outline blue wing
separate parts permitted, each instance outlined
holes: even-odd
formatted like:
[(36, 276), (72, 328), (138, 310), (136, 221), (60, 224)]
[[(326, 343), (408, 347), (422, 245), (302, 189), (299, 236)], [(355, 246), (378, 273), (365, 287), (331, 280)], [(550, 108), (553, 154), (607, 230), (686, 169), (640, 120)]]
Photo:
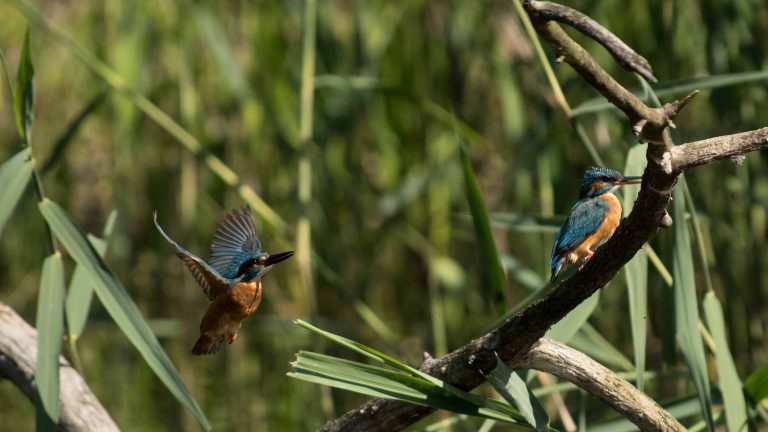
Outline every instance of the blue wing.
[(607, 201), (599, 198), (591, 198), (578, 201), (573, 207), (567, 219), (559, 231), (552, 249), (551, 260), (552, 281), (561, 269), (561, 264), (562, 258), (575, 249), (590, 235), (599, 229), (605, 218), (606, 213), (609, 211), (609, 205)]
[(153, 215), (154, 222), (157, 228), (162, 235), (175, 249), (179, 258), (184, 262), (210, 301), (216, 298), (219, 294), (228, 290), (230, 282), (219, 274), (218, 272), (198, 257), (188, 252), (169, 237), (160, 226), (157, 220), (156, 211)]
[(236, 277), (238, 269), (247, 259), (257, 257), (261, 249), (261, 244), (256, 234), (251, 211), (247, 206), (240, 209), (236, 209), (226, 215), (224, 219), (218, 226), (211, 245), (211, 254), (210, 258), (211, 266), (223, 276), (231, 279)]

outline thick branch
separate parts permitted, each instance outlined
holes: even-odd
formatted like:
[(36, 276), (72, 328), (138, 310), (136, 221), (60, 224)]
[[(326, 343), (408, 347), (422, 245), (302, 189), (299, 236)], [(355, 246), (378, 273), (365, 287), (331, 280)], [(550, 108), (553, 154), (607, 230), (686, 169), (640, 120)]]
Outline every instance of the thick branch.
[(646, 81), (654, 83), (658, 81), (653, 75), (652, 68), (649, 62), (620, 39), (596, 21), (580, 12), (560, 4), (543, 1), (526, 1), (526, 8), (529, 14), (534, 14), (542, 20), (554, 20), (568, 25), (580, 31), (593, 39), (605, 47), (623, 68), (639, 73)]
[(643, 431), (683, 431), (687, 430), (671, 414), (658, 405), (655, 401), (607, 368), (580, 352), (565, 345), (547, 338), (541, 338), (523, 358), (522, 362), (514, 367), (532, 369), (550, 373), (571, 382), (604, 401)]
[(689, 143), (674, 147), (671, 151), (672, 167), (677, 172), (682, 172), (688, 169), (715, 161), (738, 157), (750, 152), (768, 147), (768, 127), (756, 130), (730, 135), (716, 137)]
[[(36, 397), (35, 370), (37, 350), (37, 332), (7, 305), (0, 303), (0, 377), (10, 380), (34, 403)], [(60, 356), (60, 429), (67, 431), (119, 431), (117, 426), (81, 377), (64, 358)]]

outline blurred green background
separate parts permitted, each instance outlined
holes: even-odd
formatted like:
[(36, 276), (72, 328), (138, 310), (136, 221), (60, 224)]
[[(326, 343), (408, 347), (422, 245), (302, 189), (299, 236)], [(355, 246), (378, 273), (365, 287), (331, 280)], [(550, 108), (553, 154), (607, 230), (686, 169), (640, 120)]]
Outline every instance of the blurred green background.
[[(556, 102), (540, 62), (511, 1), (319, 1), (314, 66), (314, 110), (301, 105), (304, 1), (216, 2), (178, 1), (38, 1), (37, 5), (51, 25), (110, 66), (130, 86), (166, 112), (260, 196), (286, 222), (286, 228), (257, 216), (256, 221), (266, 251), (297, 249), (299, 219), (311, 226), (311, 273), (302, 273), (302, 259), (286, 261), (265, 277), (265, 297), (260, 312), (244, 322), (237, 342), (211, 358), (189, 355), (207, 299), (151, 223), (153, 209), (169, 235), (192, 252), (205, 257), (217, 222), (227, 210), (244, 204), (243, 191), (224, 182), (205, 155), (196, 155), (78, 60), (72, 48), (34, 24), (30, 31), (37, 90), (32, 151), (48, 196), (64, 206), (86, 231), (99, 234), (113, 208), (119, 213), (106, 258), (150, 324), (216, 430), (310, 430), (367, 399), (285, 377), (298, 349), (342, 354), (291, 322), (298, 317), (417, 365), (424, 350), (440, 356), (482, 334), (495, 319), (482, 285), (474, 235), (466, 200), (453, 117), (473, 163), (489, 212), (507, 214), (509, 222), (496, 224), (495, 238), (508, 272), (506, 304), (512, 306), (548, 277), (549, 255), (555, 228), (577, 198), (579, 177), (594, 161), (572, 126), (583, 127), (606, 166), (621, 170), (634, 139), (624, 117), (605, 109), (569, 120)], [(713, 286), (724, 308), (730, 345), (741, 379), (768, 362), (768, 234), (768, 153), (749, 154), (742, 167), (723, 162), (689, 171), (686, 178), (702, 225), (707, 266)], [(756, 0), (735, 2), (678, 0), (617, 2), (575, 1), (569, 4), (604, 24), (650, 61), (662, 88), (677, 88), (695, 78), (768, 70), (768, 3)], [(198, 430), (198, 426), (163, 386), (96, 300), (84, 333), (77, 342), (86, 380), (118, 424), (126, 430)], [(30, 187), (2, 233), (0, 245), (0, 298), (34, 324), (39, 277), (47, 235)], [(738, 75), (729, 86), (706, 90), (678, 117), (673, 137), (679, 143), (766, 126), (766, 73), (755, 78)], [(649, 272), (648, 371), (685, 370), (668, 334), (675, 334), (664, 281), (652, 267)], [(618, 277), (604, 291), (589, 323), (625, 356), (632, 359), (625, 277)], [(0, 3), (0, 44), (12, 82), (15, 77), (27, 19), (11, 3)], [(0, 415), (5, 430), (30, 430), (34, 422), (34, 408), (9, 381), (0, 381)], [(4, 161), (20, 149), (9, 88), (0, 84), (0, 160)], [(560, 84), (572, 108), (599, 95), (566, 65), (554, 66)], [(640, 84), (594, 42), (572, 33), (620, 82), (634, 89)], [(647, 384), (657, 401), (682, 395), (691, 385), (684, 376)], [(671, 232), (660, 232), (651, 243), (663, 262), (671, 267)], [(590, 422), (616, 417), (597, 400), (587, 402)], [(301, 118), (312, 124), (311, 141), (302, 143)], [(300, 205), (299, 184), (309, 187), (308, 201)], [(576, 407), (578, 394), (567, 394), (566, 405)], [(312, 168), (300, 175), (302, 162)]]

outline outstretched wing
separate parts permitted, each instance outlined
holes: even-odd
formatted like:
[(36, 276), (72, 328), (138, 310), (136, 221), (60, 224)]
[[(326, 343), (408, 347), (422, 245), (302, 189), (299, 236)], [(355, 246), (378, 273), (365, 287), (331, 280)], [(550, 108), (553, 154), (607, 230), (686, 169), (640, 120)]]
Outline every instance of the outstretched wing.
[(198, 257), (188, 252), (169, 237), (160, 226), (157, 220), (156, 211), (153, 215), (154, 222), (157, 228), (162, 235), (174, 248), (178, 257), (182, 260), (190, 271), (197, 282), (210, 301), (216, 298), (219, 294), (229, 289), (229, 281), (223, 277), (213, 268)]
[(551, 254), (551, 267), (553, 278), (559, 272), (562, 258), (570, 252), (575, 249), (590, 235), (599, 229), (605, 217), (606, 213), (609, 209), (609, 205), (607, 201), (599, 198), (591, 198), (578, 201), (571, 210), (570, 214), (558, 233)]
[(211, 245), (211, 254), (210, 258), (211, 266), (223, 276), (229, 278), (236, 278), (239, 267), (248, 259), (254, 257), (261, 251), (261, 244), (256, 234), (250, 209), (246, 206), (229, 212), (218, 226)]

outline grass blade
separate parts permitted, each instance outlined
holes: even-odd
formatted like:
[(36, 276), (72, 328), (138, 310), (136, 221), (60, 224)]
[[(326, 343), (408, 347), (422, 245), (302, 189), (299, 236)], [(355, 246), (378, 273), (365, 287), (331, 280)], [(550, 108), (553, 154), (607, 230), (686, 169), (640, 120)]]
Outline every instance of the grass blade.
[(480, 255), (482, 276), (486, 287), (492, 297), (491, 301), (498, 316), (504, 315), (505, 308), (505, 280), (484, 202), (470, 161), (462, 147), (460, 154), (464, 177), (467, 197), (473, 221)]
[(595, 309), (599, 302), (600, 294), (600, 290), (598, 290), (574, 309), (570, 312), (547, 332), (547, 336), (560, 342), (567, 343), (586, 322)]
[[(631, 329), (633, 342), (635, 366), (638, 378), (635, 386), (642, 392), (644, 387), (644, 374), (646, 358), (646, 345), (647, 329), (646, 325), (647, 303), (647, 296), (648, 256), (644, 246), (635, 255), (624, 267), (627, 284)], [(640, 175), (644, 170), (647, 163), (646, 158), (645, 146), (636, 143), (628, 153), (624, 173), (628, 175)], [(634, 202), (640, 190), (640, 185), (625, 185), (623, 189), (623, 211), (625, 215), (629, 214), (633, 208)]]
[(697, 392), (702, 412), (710, 431), (714, 431), (714, 421), (712, 417), (712, 408), (707, 366), (702, 339), (698, 328), (699, 322), (698, 302), (696, 298), (696, 290), (692, 251), (685, 215), (684, 177), (680, 176), (679, 183), (673, 193), (672, 217), (675, 222), (673, 230), (674, 245), (673, 250), (673, 270), (675, 305), (676, 334), (682, 351), (688, 364)]
[(149, 366), (170, 391), (195, 418), (204, 429), (210, 430), (211, 426), (200, 408), (182, 381), (178, 373), (134, 303), (118, 279), (100, 258), (83, 233), (71, 220), (63, 209), (52, 201), (45, 199), (39, 205), (40, 211), (53, 232), (75, 261), (84, 268), (101, 302), (123, 332), (130, 341), (142, 355)]
[(17, 127), (20, 135), (24, 143), (28, 146), (31, 140), (32, 126), (34, 115), (33, 110), (35, 90), (34, 85), (34, 68), (31, 61), (30, 46), (29, 28), (27, 28), (20, 56), (20, 60), (18, 68), (14, 99), (14, 110)]
[[(67, 293), (65, 305), (67, 324), (68, 337), (75, 340), (81, 335), (86, 323), (93, 294), (93, 286), (87, 272), (83, 266), (77, 265), (72, 276)], [(117, 212), (113, 210), (110, 214), (105, 225), (101, 239), (88, 233), (88, 239), (94, 249), (100, 257), (104, 257), (107, 247), (107, 242), (113, 230), (117, 214)]]
[(439, 384), (414, 376), (385, 368), (315, 353), (302, 351), (298, 353), (296, 362), (291, 363), (295, 370), (286, 374), (291, 377), (376, 397), (382, 397), (447, 410), (453, 412), (494, 419), (511, 423), (514, 430), (530, 430), (525, 421), (513, 407), (501, 402), (466, 393), (466, 398), (458, 397), (452, 392), (448, 391)]
[(0, 204), (0, 236), (6, 223), (10, 217), (26, 187), (31, 177), (33, 166), (29, 149), (25, 148), (20, 151), (4, 163), (0, 168)]
[(761, 368), (750, 375), (745, 382), (744, 387), (745, 390), (750, 397), (753, 403), (760, 403), (764, 398), (768, 398), (768, 363)]
[(719, 382), (724, 401), (726, 422), (729, 431), (738, 432), (747, 428), (747, 411), (742, 388), (742, 383), (739, 377), (728, 345), (722, 307), (714, 292), (710, 291), (704, 297), (704, 310), (708, 326), (716, 345), (715, 357), (719, 374)]
[(35, 376), (37, 387), (38, 396), (36, 404), (36, 431), (56, 431), (59, 420), (59, 397), (60, 393), (59, 370), (59, 359), (63, 329), (64, 273), (62, 258), (60, 253), (56, 252), (44, 260), (43, 264), (37, 310), (36, 327), (38, 332), (37, 347), (37, 362)]
[(525, 382), (516, 372), (511, 369), (497, 356), (497, 367), (486, 378), (498, 393), (508, 402), (514, 405), (530, 425), (535, 426), (537, 431), (546, 431), (548, 428), (549, 418), (546, 412), (536, 397), (527, 386)]
[[(499, 409), (498, 402), (490, 399), (483, 398), (461, 390), (441, 380), (403, 363), (370, 347), (357, 342), (321, 329), (301, 320), (295, 320), (296, 324), (329, 339), (334, 342), (354, 351), (364, 356), (382, 363), (398, 371), (406, 373), (412, 377), (424, 380), (438, 387), (452, 396), (482, 407), (486, 410), (494, 411)], [(504, 405), (502, 412), (506, 415), (517, 416), (517, 420), (525, 421), (514, 408), (508, 405)]]

